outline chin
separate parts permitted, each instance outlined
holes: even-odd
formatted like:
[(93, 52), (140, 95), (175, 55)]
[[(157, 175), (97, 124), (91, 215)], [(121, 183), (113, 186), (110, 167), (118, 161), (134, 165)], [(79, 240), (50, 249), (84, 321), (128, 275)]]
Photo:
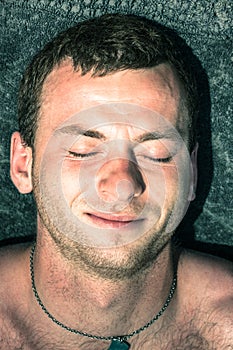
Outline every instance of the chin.
[(105, 279), (116, 280), (122, 280), (131, 278), (143, 272), (153, 265), (158, 258), (170, 239), (171, 238), (164, 234), (157, 235), (151, 232), (139, 239), (131, 243), (119, 247), (109, 248), (101, 248), (85, 246), (71, 240), (61, 234), (53, 232), (52, 236), (64, 257), (73, 264), (77, 265), (77, 269), (82, 269), (85, 273)]

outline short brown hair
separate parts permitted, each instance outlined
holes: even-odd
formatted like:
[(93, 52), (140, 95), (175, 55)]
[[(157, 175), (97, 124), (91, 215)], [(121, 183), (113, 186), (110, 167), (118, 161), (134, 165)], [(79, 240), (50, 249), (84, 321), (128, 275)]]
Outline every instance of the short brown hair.
[(190, 122), (190, 147), (194, 146), (196, 135), (196, 122), (198, 111), (198, 96), (196, 80), (189, 58), (191, 50), (175, 32), (162, 25), (144, 18), (132, 15), (114, 14), (109, 14), (81, 22), (61, 33), (45, 46), (34, 58), (26, 70), (20, 85), (18, 105), (19, 130), (26, 145), (33, 148), (38, 119), (38, 112), (40, 108), (42, 90), (45, 79), (55, 66), (68, 58), (72, 59), (74, 70), (80, 70), (82, 75), (92, 71), (92, 76), (103, 76), (117, 71), (129, 69), (133, 70), (153, 67), (163, 63), (168, 63), (176, 72), (185, 93), (185, 100)]

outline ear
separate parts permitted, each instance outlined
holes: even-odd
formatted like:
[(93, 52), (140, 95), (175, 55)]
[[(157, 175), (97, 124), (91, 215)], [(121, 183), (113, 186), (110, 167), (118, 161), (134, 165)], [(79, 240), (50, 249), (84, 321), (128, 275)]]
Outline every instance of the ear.
[(11, 178), (14, 184), (20, 193), (26, 194), (32, 192), (32, 181), (31, 177), (32, 165), (32, 149), (24, 144), (21, 136), (19, 132), (14, 132), (11, 139), (10, 167), (10, 172)]
[(189, 197), (189, 201), (193, 201), (195, 199), (196, 195), (197, 182), (198, 178), (197, 160), (198, 147), (199, 147), (198, 143), (197, 142), (192, 152), (190, 157), (191, 161), (191, 166), (192, 176), (191, 180)]

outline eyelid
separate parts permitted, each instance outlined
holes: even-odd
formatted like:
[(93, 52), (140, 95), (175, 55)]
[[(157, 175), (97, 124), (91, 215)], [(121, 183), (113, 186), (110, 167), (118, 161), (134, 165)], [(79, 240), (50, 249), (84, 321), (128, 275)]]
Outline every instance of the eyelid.
[(152, 143), (159, 144), (160, 144), (167, 148), (172, 145), (174, 147), (175, 145), (176, 149), (181, 143), (180, 140), (179, 140), (172, 138), (162, 138), (158, 139), (152, 139), (146, 140), (140, 143), (142, 146), (148, 144)]
[(66, 158), (70, 160), (83, 161), (91, 160), (96, 161), (100, 161), (105, 155), (105, 153), (100, 151), (92, 152), (77, 152), (69, 150), (68, 149), (68, 153), (66, 157)]
[[(159, 165), (157, 164), (164, 165), (172, 165), (174, 156), (178, 153), (178, 149), (177, 145), (173, 145), (176, 143), (172, 141), (172, 146), (174, 147), (168, 147), (168, 146), (165, 142), (161, 142), (161, 140), (147, 140), (145, 142), (135, 146), (134, 152), (135, 156), (139, 163), (143, 163), (144, 162), (149, 164)], [(149, 146), (150, 142), (152, 144), (150, 148)], [(147, 146), (144, 144), (147, 143)]]
[(144, 158), (151, 160), (151, 161), (157, 163), (155, 162), (162, 163), (167, 163), (171, 162), (171, 161), (173, 158), (172, 154), (171, 156), (162, 158), (160, 157), (157, 158), (155, 157), (144, 156)]
[[(79, 139), (74, 142), (68, 147), (66, 147), (66, 152), (71, 152), (74, 154), (78, 154), (82, 155), (83, 154), (98, 153), (102, 151), (103, 151), (103, 146), (102, 148), (103, 142), (100, 140), (94, 139), (88, 140), (84, 140), (80, 141), (80, 139)], [(85, 138), (88, 139), (88, 138), (89, 137)]]
[(147, 151), (153, 150), (158, 151), (167, 151), (168, 153), (173, 155), (177, 153), (181, 147), (182, 146), (181, 143), (174, 140), (169, 139), (165, 139), (161, 140), (162, 139), (158, 140), (147, 140), (139, 144), (136, 144), (134, 148), (137, 149), (137, 148), (142, 151), (142, 150)]

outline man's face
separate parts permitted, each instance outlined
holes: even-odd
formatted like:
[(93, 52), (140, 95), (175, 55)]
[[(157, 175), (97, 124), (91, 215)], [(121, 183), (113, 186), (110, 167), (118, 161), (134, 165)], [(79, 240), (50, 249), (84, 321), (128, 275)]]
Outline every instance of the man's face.
[(57, 236), (62, 243), (77, 248), (77, 253), (90, 264), (99, 266), (104, 264), (109, 267), (126, 268), (127, 264), (132, 268), (146, 260), (149, 252), (152, 260), (169, 240), (172, 233), (181, 220), (186, 210), (190, 195), (190, 185), (192, 181), (190, 160), (187, 148), (188, 136), (187, 123), (181, 113), (181, 99), (179, 85), (171, 69), (164, 64), (153, 69), (119, 72), (103, 77), (80, 76), (80, 72), (74, 72), (71, 63), (67, 62), (55, 70), (46, 79), (42, 94), (42, 102), (35, 144), (34, 172), (33, 176), (35, 197), (37, 202), (41, 224), (56, 241)]

